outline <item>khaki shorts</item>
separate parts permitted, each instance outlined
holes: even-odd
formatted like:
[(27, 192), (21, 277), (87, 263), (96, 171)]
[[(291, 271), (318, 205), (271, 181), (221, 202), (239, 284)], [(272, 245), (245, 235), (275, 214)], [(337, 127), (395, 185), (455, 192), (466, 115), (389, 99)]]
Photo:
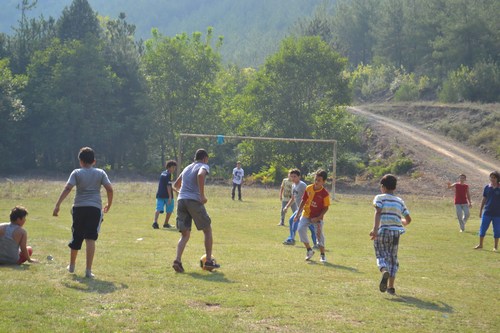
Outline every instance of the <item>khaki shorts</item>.
[(206, 210), (204, 205), (200, 202), (195, 200), (186, 199), (178, 200), (177, 213), (176, 223), (177, 229), (181, 232), (187, 230), (191, 230), (193, 220), (198, 230), (203, 230), (211, 225), (211, 220)]

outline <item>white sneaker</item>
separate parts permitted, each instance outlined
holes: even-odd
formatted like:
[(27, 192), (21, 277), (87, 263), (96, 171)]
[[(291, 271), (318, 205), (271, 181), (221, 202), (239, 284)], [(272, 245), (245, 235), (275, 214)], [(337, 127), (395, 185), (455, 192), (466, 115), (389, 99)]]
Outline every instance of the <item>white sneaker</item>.
[(326, 257), (323, 253), (320, 257), (320, 262), (322, 263), (326, 263), (327, 262)]
[(90, 270), (86, 270), (85, 275), (86, 278), (91, 278), (91, 279), (95, 278), (95, 276)]
[(312, 249), (307, 251), (307, 256), (306, 254), (305, 260), (310, 260), (313, 256), (315, 252)]

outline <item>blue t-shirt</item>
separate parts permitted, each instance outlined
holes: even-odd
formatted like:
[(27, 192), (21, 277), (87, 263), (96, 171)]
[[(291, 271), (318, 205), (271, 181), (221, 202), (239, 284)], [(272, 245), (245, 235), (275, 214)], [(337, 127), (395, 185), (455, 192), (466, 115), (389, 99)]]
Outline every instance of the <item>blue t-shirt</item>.
[(492, 217), (500, 217), (500, 187), (493, 188), (491, 185), (485, 185), (483, 192), (483, 196), (486, 200), (483, 212), (483, 214)]
[(202, 162), (196, 161), (185, 168), (182, 172), (180, 176), (182, 178), (182, 182), (178, 197), (178, 200), (185, 199), (189, 199), (199, 201), (201, 202), (201, 200), (198, 182), (198, 174), (202, 168), (203, 169), (206, 170), (207, 175), (209, 172), (209, 166)]
[(163, 171), (160, 176), (157, 193), (156, 194), (156, 198), (168, 199), (169, 198), (169, 194), (167, 190), (167, 186), (172, 186), (172, 176), (170, 172), (168, 171)]

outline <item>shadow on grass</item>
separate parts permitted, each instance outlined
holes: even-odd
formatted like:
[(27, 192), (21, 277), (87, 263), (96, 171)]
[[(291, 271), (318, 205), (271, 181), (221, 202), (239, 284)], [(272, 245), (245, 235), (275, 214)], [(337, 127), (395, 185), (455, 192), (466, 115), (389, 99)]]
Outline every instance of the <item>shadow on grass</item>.
[(23, 271), (25, 270), (29, 270), (31, 266), (30, 264), (23, 264), (19, 265), (15, 264), (0, 264), (0, 268), (11, 269)]
[(339, 269), (349, 271), (355, 273), (359, 273), (358, 269), (351, 267), (340, 265), (329, 263), (330, 262), (322, 263), (314, 261), (308, 261), (308, 264), (313, 265), (321, 265), (334, 269)]
[(225, 277), (223, 273), (215, 271), (214, 272), (208, 273), (201, 273), (193, 272), (185, 273), (185, 274), (197, 279), (208, 281), (226, 283), (234, 283), (233, 281), (229, 280)]
[(435, 311), (445, 313), (454, 313), (453, 307), (443, 302), (431, 302), (422, 300), (411, 296), (398, 295), (390, 299), (391, 301), (405, 304), (407, 305), (416, 307), (420, 309)]
[(129, 288), (127, 285), (122, 283), (118, 285), (112, 282), (100, 280), (96, 278), (92, 279), (87, 278), (83, 277), (79, 277), (75, 275), (72, 276), (72, 281), (67, 281), (63, 282), (63, 285), (68, 288), (74, 289), (79, 291), (92, 293), (107, 294), (112, 293), (118, 290)]

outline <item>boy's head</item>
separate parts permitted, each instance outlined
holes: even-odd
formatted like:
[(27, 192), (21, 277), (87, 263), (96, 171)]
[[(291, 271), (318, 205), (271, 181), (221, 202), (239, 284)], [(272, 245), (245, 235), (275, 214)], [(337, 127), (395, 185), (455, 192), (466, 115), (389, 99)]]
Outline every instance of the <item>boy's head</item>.
[(20, 206), (16, 206), (11, 210), (10, 217), (10, 221), (13, 223), (17, 221), (18, 219), (22, 219), (29, 214), (25, 207)]
[(394, 191), (396, 188), (397, 183), (397, 179), (394, 175), (390, 174), (387, 174), (383, 176), (380, 182), (380, 184), (384, 187), (389, 191)]
[(500, 181), (500, 173), (497, 171), (493, 171), (489, 176), (491, 181), (492, 180), (493, 182), (493, 178), (496, 179), (496, 183), (499, 183)]
[(176, 167), (177, 165), (176, 161), (172, 160), (170, 160), (166, 162), (166, 169), (170, 169), (172, 167)]
[(299, 169), (291, 169), (289, 172), (288, 177), (291, 181), (297, 184), (300, 180), (300, 176), (301, 174)]
[(84, 147), (80, 149), (78, 157), (80, 161), (86, 164), (93, 164), (95, 161), (95, 155), (93, 149), (89, 147)]
[(325, 183), (327, 179), (327, 172), (321, 169), (318, 169), (315, 174), (314, 187), (317, 188), (322, 187)]
[(463, 182), (464, 181), (466, 180), (466, 175), (464, 174), (460, 174), (459, 176), (459, 180)]
[(198, 149), (195, 154), (195, 161), (202, 161), (207, 158), (208, 158), (208, 153), (203, 149)]
[(239, 161), (238, 160), (236, 164), (237, 168), (241, 168), (241, 162)]

